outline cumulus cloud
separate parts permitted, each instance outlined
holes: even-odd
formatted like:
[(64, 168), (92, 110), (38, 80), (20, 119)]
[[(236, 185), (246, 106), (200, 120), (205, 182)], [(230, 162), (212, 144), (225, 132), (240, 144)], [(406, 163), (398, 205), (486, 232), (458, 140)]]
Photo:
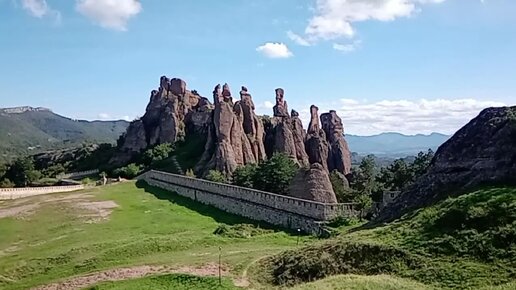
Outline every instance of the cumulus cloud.
[(305, 29), (303, 37), (292, 32), (295, 39), (296, 43), (312, 44), (324, 40), (333, 40), (341, 38), (350, 38), (354, 37), (356, 33), (353, 24), (357, 22), (361, 22), (370, 20), (383, 21), (392, 21), (401, 17), (407, 17), (418, 11), (422, 5), (426, 4), (443, 2), (446, 0), (317, 0), (313, 15)]
[(257, 108), (258, 110), (262, 110), (265, 111), (265, 109), (269, 110), (273, 108), (275, 104), (270, 101), (265, 101), (262, 103), (258, 104)]
[[(385, 100), (374, 102), (361, 101), (352, 99), (341, 99), (338, 105), (329, 106), (320, 106), (320, 113), (327, 112), (330, 108), (335, 109), (343, 121), (347, 133), (365, 135), (377, 134), (383, 132), (397, 132), (407, 134), (416, 134), (421, 133), (428, 134), (434, 132), (438, 132), (451, 135), (473, 118), (478, 115), (481, 110), (488, 107), (499, 106), (504, 106), (504, 103), (492, 101), (486, 101), (471, 99), (440, 99), (428, 100), (424, 99), (416, 100)], [(307, 127), (310, 118), (310, 114), (308, 108), (300, 111), (300, 116)]]
[(268, 42), (270, 43), (265, 43), (265, 44), (256, 48), (256, 52), (257, 51), (265, 56), (269, 58), (288, 58), (293, 56), (293, 54), (289, 49), (284, 43), (276, 43)]
[(135, 0), (77, 0), (76, 5), (76, 10), (93, 21), (95, 23), (105, 28), (122, 31), (126, 31), (128, 21), (142, 11), (142, 7), (139, 1)]
[(60, 12), (51, 8), (46, 1), (47, 0), (21, 0), (21, 3), (24, 10), (25, 10), (31, 15), (38, 18), (48, 17), (53, 18), (55, 22), (60, 22), (61, 18), (61, 16)]

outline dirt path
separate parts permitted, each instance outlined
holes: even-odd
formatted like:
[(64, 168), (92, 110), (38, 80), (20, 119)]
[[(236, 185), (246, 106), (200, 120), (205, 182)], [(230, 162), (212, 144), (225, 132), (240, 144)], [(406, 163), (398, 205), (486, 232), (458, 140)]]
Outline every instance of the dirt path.
[[(102, 282), (119, 281), (140, 278), (151, 275), (162, 274), (189, 274), (197, 276), (218, 276), (218, 264), (207, 264), (200, 267), (186, 267), (174, 268), (166, 266), (140, 266), (125, 268), (113, 269), (81, 276), (70, 278), (70, 279), (55, 283), (34, 288), (31, 289), (35, 290), (63, 290), (82, 289)], [(223, 266), (222, 269), (222, 275), (228, 275), (227, 267)]]

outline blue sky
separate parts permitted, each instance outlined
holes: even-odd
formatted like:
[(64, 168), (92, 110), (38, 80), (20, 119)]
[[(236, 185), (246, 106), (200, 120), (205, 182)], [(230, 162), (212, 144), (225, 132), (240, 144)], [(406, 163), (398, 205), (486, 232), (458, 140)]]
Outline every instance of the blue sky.
[(452, 133), (486, 106), (516, 105), (516, 1), (510, 0), (229, 0), (222, 1), (134, 0), (0, 0), (0, 107), (27, 105), (48, 107), (62, 115), (83, 119), (104, 119), (133, 118), (143, 115), (151, 90), (157, 88), (160, 75), (183, 78), (190, 88), (211, 99), (211, 91), (216, 84), (227, 82), (236, 96), (241, 85), (246, 85), (252, 94), (259, 113), (270, 114), (275, 88), (284, 87), (289, 107), (299, 111), (306, 124), (309, 105), (316, 104), (323, 110), (336, 109), (343, 120), (347, 133), (372, 134), (388, 131), (396, 131), (408, 134), (437, 132)]

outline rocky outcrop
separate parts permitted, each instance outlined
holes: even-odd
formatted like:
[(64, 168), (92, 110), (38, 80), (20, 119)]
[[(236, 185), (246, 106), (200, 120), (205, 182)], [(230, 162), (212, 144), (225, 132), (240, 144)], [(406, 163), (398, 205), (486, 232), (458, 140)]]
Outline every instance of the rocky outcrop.
[(230, 177), (234, 170), (239, 166), (255, 163), (266, 158), (265, 150), (263, 141), (264, 135), (264, 131), (262, 122), (256, 115), (254, 111), (255, 107), (251, 96), (246, 87), (242, 87), (240, 94), (242, 98), (234, 104), (229, 85), (226, 84), (221, 88), (219, 84), (214, 91), (215, 108), (213, 116), (213, 126), (205, 148), (205, 152), (195, 169), (202, 175), (213, 169), (218, 170), (228, 177)]
[(322, 114), (320, 119), (321, 119), (322, 128), (325, 133), (329, 147), (328, 158), (328, 168), (330, 172), (336, 170), (342, 174), (347, 175), (351, 173), (351, 153), (344, 137), (344, 131), (342, 121), (335, 111), (332, 110), (328, 113)]
[(482, 185), (499, 184), (516, 184), (516, 107), (486, 108), (475, 118), (462, 128), (438, 149), (432, 161), (426, 174), (421, 177), (381, 212), (377, 221), (390, 221), (412, 210), (432, 204), (449, 196), (456, 196)]
[(319, 163), (323, 167), (326, 172), (328, 172), (328, 154), (329, 149), (327, 141), (325, 132), (319, 126), (318, 106), (312, 105), (310, 109), (311, 116), (311, 120), (309, 124), (305, 144), (306, 149), (310, 165), (311, 164)]
[(295, 110), (291, 116), (288, 112), (288, 108), (287, 103), (284, 99), (284, 90), (279, 87), (276, 91), (276, 104), (273, 108), (274, 117), (271, 119), (266, 132), (266, 143), (266, 147), (270, 148), (269, 156), (275, 153), (282, 153), (287, 155), (297, 162), (301, 166), (308, 166), (308, 158), (304, 145), (304, 138), (305, 134), (302, 123), (296, 111)]
[(327, 170), (324, 169), (322, 165), (318, 163), (314, 163), (308, 168), (301, 168), (295, 176), (289, 189), (290, 196), (296, 197), (298, 198), (312, 200), (323, 203), (337, 203), (337, 200), (331, 184)]
[(132, 159), (132, 157), (148, 147), (163, 143), (173, 143), (185, 137), (187, 128), (186, 120), (191, 120), (189, 126), (192, 131), (207, 132), (213, 107), (208, 100), (188, 90), (186, 84), (183, 80), (175, 78), (171, 80), (165, 76), (161, 76), (159, 90), (153, 90), (144, 115), (141, 119), (132, 122), (124, 136), (119, 141), (119, 150), (112, 159), (110, 163), (114, 165), (121, 165)]

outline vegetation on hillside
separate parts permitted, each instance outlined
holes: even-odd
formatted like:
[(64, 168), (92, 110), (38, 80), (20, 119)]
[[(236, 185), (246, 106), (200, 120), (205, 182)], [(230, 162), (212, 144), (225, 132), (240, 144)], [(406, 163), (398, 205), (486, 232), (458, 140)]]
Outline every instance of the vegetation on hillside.
[(129, 123), (125, 121), (97, 121), (91, 122), (69, 119), (46, 110), (42, 111), (30, 111), (14, 114), (0, 113), (0, 136), (7, 136), (0, 139), (0, 163), (13, 161), (16, 158), (48, 150), (76, 147), (84, 143), (92, 144), (107, 143), (114, 144), (119, 136), (124, 133)]
[(278, 285), (289, 285), (312, 281), (336, 274), (350, 274), (369, 275), (386, 274), (413, 279), (431, 286), (459, 289), (470, 289), (514, 282), (516, 275), (516, 188), (488, 188), (476, 191), (469, 194), (450, 199), (412, 214), (397, 222), (380, 228), (358, 230), (320, 244), (313, 245), (297, 250), (291, 250), (265, 260), (260, 269), (265, 273), (260, 279)]

